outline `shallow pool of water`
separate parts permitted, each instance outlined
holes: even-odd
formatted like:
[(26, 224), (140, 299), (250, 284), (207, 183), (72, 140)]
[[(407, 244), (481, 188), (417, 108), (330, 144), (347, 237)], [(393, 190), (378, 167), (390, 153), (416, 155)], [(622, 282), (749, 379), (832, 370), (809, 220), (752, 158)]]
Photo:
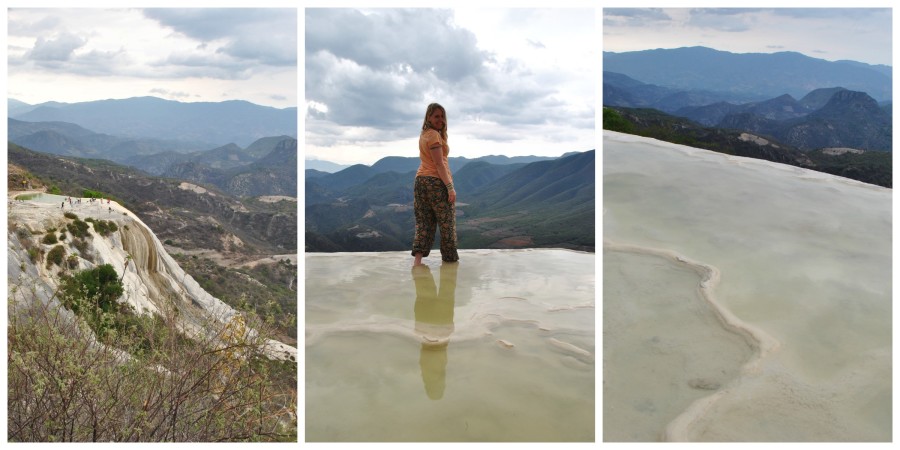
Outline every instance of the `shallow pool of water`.
[[(57, 204), (58, 206), (65, 202), (67, 207), (69, 206), (68, 199), (71, 199), (73, 203), (79, 198), (75, 197), (45, 193), (30, 193), (26, 194), (20, 194), (14, 197), (16, 201), (27, 201), (43, 203)], [(82, 203), (78, 206), (84, 206), (91, 205), (89, 198), (81, 198)], [(97, 200), (95, 204), (100, 205), (100, 200)]]
[(16, 200), (27, 201), (31, 201), (45, 203), (60, 203), (66, 200), (66, 196), (44, 193), (32, 193), (30, 194), (21, 194), (15, 197)]
[(594, 441), (594, 254), (561, 250), (460, 251), (460, 263), (441, 264), (439, 258), (425, 259), (431, 266), (411, 269), (412, 257), (405, 252), (306, 255), (306, 440), (311, 441), (425, 441)]

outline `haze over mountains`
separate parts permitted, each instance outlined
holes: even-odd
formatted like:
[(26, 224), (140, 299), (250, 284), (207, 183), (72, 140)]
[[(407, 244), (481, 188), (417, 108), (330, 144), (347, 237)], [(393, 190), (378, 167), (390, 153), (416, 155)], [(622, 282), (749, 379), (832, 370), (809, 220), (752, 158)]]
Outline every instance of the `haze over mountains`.
[(270, 136), (287, 135), (296, 138), (297, 107), (280, 109), (258, 105), (244, 101), (204, 102), (189, 103), (166, 100), (154, 97), (136, 97), (125, 99), (115, 99), (73, 103), (48, 102), (32, 106), (15, 100), (8, 100), (10, 118), (28, 122), (63, 122), (75, 124), (101, 134), (108, 134), (126, 138), (147, 138), (172, 140), (209, 149), (231, 143), (244, 147), (259, 139)]
[(603, 104), (619, 114), (608, 123), (604, 112), (604, 122), (617, 130), (728, 153), (756, 157), (818, 170), (891, 187), (891, 158), (862, 153), (892, 152), (892, 68), (849, 61), (830, 62), (791, 52), (768, 54), (737, 54), (700, 47), (618, 53), (604, 52)]
[(296, 136), (296, 108), (276, 109), (241, 101), (213, 103), (181, 103), (149, 97), (68, 104), (52, 102), (36, 105), (29, 105), (9, 99), (8, 139), (12, 142), (32, 150), (60, 155), (108, 160), (138, 168), (150, 174), (181, 178), (192, 182), (212, 184), (236, 196), (275, 195), (296, 196), (297, 141)]
[[(769, 54), (755, 53), (738, 54), (704, 47), (686, 47), (674, 49), (659, 49), (619, 53), (603, 52), (603, 71), (622, 74), (647, 84), (667, 88), (671, 94), (683, 92), (682, 96), (701, 95), (717, 96), (719, 101), (743, 102), (764, 100), (788, 94), (795, 98), (800, 98), (818, 88), (842, 87), (851, 90), (865, 92), (879, 102), (892, 101), (892, 67), (866, 64), (852, 61), (839, 61), (833, 62), (814, 58), (795, 52), (781, 52)], [(604, 104), (608, 97), (604, 87)], [(610, 79), (604, 73), (604, 83)]]

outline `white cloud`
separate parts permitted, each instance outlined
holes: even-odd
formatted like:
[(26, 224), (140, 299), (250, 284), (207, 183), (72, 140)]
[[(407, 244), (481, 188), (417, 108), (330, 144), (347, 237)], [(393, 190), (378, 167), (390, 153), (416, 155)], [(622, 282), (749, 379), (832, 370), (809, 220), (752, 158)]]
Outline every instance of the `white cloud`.
[(873, 64), (892, 64), (892, 11), (887, 8), (705, 8), (633, 9), (609, 8), (603, 10), (603, 45), (605, 51), (621, 52), (663, 48), (702, 46), (739, 53), (770, 53), (776, 51), (793, 51), (828, 60), (852, 60)]
[(70, 33), (64, 32), (53, 38), (49, 39), (39, 36), (33, 48), (27, 53), (27, 57), (41, 62), (50, 61), (66, 61), (70, 60), (75, 50), (85, 45), (86, 40), (80, 37)]
[[(595, 71), (593, 58), (600, 58), (594, 33), (593, 10), (469, 9), (440, 10), (426, 9), (380, 9), (376, 10), (312, 9), (306, 15), (306, 56), (305, 77), (307, 104), (306, 139), (308, 155), (325, 159), (352, 156), (369, 164), (379, 157), (409, 153), (415, 149), (415, 142), (427, 103), (439, 102), (447, 109), (452, 152), (457, 155), (500, 154), (556, 154), (593, 148)], [(544, 136), (570, 136), (562, 141), (547, 141)]]
[(286, 107), (297, 105), (297, 8), (227, 9), (205, 8), (179, 9), (15, 8), (8, 11), (8, 96), (33, 104), (51, 100), (69, 102), (151, 95), (164, 91), (189, 95), (170, 95), (164, 98), (218, 101), (224, 98), (245, 100), (269, 106)]

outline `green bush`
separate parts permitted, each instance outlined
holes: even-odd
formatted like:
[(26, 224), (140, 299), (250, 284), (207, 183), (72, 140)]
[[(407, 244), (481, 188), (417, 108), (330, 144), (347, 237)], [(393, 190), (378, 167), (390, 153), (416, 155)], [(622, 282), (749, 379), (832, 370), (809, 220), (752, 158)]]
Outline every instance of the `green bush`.
[(71, 276), (64, 277), (61, 284), (61, 289), (64, 305), (78, 314), (87, 306), (96, 307), (103, 312), (109, 313), (118, 310), (116, 300), (124, 293), (122, 285), (119, 281), (117, 271), (109, 264), (105, 264), (95, 268), (81, 271)]
[(62, 267), (65, 250), (62, 245), (57, 245), (48, 252), (47, 256), (47, 260), (46, 264), (47, 268), (50, 268), (52, 264), (55, 264)]
[(621, 132), (630, 134), (634, 132), (634, 127), (632, 123), (626, 119), (615, 110), (610, 108), (603, 108), (603, 129)]
[(30, 247), (27, 251), (30, 259), (32, 263), (36, 263), (42, 257), (43, 251), (43, 250), (36, 247)]
[(46, 234), (42, 240), (42, 243), (48, 245), (56, 244), (58, 241), (55, 232), (51, 231)]
[(117, 225), (111, 221), (101, 220), (93, 221), (93, 226), (95, 231), (102, 236), (106, 236), (113, 232), (117, 231), (118, 229)]
[(54, 185), (50, 187), (47, 192), (50, 194), (58, 195), (62, 195), (62, 191), (55, 185)]
[(82, 238), (88, 236), (88, 231), (89, 227), (87, 223), (77, 219), (76, 218), (73, 222), (66, 225), (70, 233), (74, 236)]
[(71, 219), (78, 219), (78, 216), (75, 214), (71, 212), (65, 212), (64, 215), (64, 217)]
[(84, 189), (82, 195), (82, 197), (89, 198), (98, 198), (102, 199), (106, 196), (101, 192), (88, 189)]

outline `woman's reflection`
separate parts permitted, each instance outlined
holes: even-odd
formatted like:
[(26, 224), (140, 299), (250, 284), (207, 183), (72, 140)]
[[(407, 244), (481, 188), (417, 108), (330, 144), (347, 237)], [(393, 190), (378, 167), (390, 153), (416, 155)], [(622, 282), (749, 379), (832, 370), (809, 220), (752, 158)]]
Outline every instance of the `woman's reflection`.
[(444, 262), (440, 268), (440, 283), (438, 291), (429, 267), (425, 265), (414, 266), (412, 272), (416, 290), (415, 313), (415, 332), (421, 337), (422, 343), (419, 362), (426, 393), (431, 400), (442, 399), (444, 393), (447, 361), (447, 348), (450, 336), (454, 330), (454, 309), (458, 262)]

